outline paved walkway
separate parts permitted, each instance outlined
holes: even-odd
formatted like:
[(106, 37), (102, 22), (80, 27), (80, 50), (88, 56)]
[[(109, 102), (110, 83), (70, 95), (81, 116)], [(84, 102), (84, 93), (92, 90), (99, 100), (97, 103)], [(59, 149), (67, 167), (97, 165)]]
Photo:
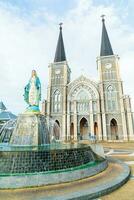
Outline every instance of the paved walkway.
[(105, 151), (107, 155), (108, 156), (119, 159), (123, 161), (130, 166), (131, 170), (131, 177), (129, 181), (127, 183), (117, 190), (111, 193), (110, 194), (103, 197), (99, 198), (99, 200), (134, 200), (134, 143), (103, 143), (104, 147), (105, 147)]

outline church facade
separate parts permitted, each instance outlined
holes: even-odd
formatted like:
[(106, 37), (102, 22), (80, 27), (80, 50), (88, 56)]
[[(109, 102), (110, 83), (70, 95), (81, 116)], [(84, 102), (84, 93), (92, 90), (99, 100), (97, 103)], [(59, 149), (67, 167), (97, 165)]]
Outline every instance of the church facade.
[(112, 47), (109, 39), (105, 24), (105, 21), (103, 17), (102, 22), (102, 29), (101, 46), (100, 55), (97, 59), (97, 66), (99, 77), (98, 83), (89, 79), (82, 75), (75, 80), (71, 82), (70, 77), (71, 71), (66, 59), (61, 24), (60, 27), (60, 31), (56, 50), (54, 62), (49, 65), (49, 80), (47, 94), (47, 100), (43, 101), (42, 112), (46, 115), (48, 122), (52, 119), (57, 122), (60, 128), (59, 137), (60, 140), (76, 140), (89, 139), (89, 136), (95, 135), (98, 140), (113, 141), (117, 140), (122, 141), (134, 140), (134, 127), (133, 116), (131, 108), (131, 101), (129, 96), (124, 95), (123, 90), (123, 84), (120, 75), (119, 57), (113, 53)]

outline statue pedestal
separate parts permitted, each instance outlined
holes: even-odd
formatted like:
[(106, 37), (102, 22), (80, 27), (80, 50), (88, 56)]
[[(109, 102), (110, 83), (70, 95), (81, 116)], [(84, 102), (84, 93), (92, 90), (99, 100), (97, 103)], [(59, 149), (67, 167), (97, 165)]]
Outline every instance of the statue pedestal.
[(49, 142), (49, 136), (48, 132), (46, 119), (44, 115), (31, 113), (23, 113), (25, 114), (20, 114), (18, 117), (16, 126), (13, 132), (10, 142), (10, 144), (15, 145), (37, 145), (48, 144)]

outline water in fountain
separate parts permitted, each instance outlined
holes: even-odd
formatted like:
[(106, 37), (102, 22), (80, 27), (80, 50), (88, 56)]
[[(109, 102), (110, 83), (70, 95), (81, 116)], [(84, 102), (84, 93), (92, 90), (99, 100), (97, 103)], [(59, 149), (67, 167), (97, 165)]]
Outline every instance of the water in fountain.
[[(11, 119), (13, 120), (10, 120), (4, 124), (0, 130), (0, 142), (3, 143), (9, 143), (12, 136), (12, 134), (15, 128), (17, 121), (16, 119)], [(49, 135), (50, 139), (50, 143), (52, 143), (59, 142), (61, 139), (60, 131), (60, 127), (56, 121), (52, 119), (50, 119), (48, 125)]]
[[(45, 116), (41, 115), (25, 115), (20, 115), (20, 116), (17, 120), (13, 120), (8, 122), (4, 125), (0, 131), (1, 142), (9, 142), (8, 144), (0, 145), (0, 175), (5, 174), (3, 175), (19, 174), (34, 173), (47, 172), (70, 169), (81, 166), (86, 165), (91, 163), (96, 165), (104, 160), (104, 159), (94, 153), (90, 147), (91, 146), (75, 143), (77, 144), (65, 143), (61, 142), (62, 138), (61, 137), (60, 127), (56, 121), (52, 119), (47, 124)], [(37, 141), (42, 141), (44, 142), (31, 143), (26, 140), (26, 142), (20, 143), (17, 141), (23, 141), (28, 135), (32, 141), (35, 132), (37, 134)], [(14, 139), (14, 143), (10, 142)]]
[(50, 119), (48, 125), (49, 129), (50, 143), (54, 143), (60, 141), (61, 139), (60, 131), (60, 127), (56, 121), (52, 119)]
[(12, 119), (10, 120), (4, 124), (0, 130), (0, 142), (3, 143), (8, 143), (9, 142), (12, 135), (14, 129), (16, 125), (16, 119)]

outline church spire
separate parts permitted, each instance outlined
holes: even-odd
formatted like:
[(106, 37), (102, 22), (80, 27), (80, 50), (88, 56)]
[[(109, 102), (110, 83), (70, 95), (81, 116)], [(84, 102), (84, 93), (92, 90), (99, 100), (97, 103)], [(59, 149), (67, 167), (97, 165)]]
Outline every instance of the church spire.
[(112, 48), (108, 35), (105, 24), (105, 18), (104, 20), (105, 15), (100, 16), (102, 17), (102, 32), (101, 43), (101, 47), (100, 56), (104, 56), (113, 55), (113, 51)]
[(66, 61), (66, 57), (65, 52), (63, 39), (62, 32), (62, 23), (58, 24), (60, 25), (60, 31), (58, 41), (55, 55), (54, 62), (59, 62)]

